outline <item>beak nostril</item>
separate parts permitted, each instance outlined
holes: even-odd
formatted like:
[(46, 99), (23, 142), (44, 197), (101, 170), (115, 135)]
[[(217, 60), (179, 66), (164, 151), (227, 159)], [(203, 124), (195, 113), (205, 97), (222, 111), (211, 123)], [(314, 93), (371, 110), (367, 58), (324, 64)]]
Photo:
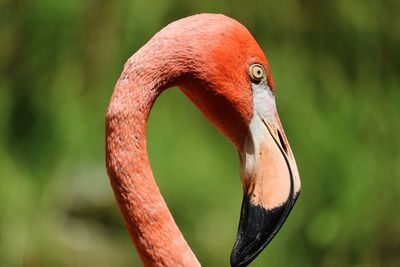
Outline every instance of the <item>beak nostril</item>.
[(280, 143), (282, 147), (286, 154), (288, 153), (287, 147), (282, 136), (281, 132), (278, 130), (277, 131)]

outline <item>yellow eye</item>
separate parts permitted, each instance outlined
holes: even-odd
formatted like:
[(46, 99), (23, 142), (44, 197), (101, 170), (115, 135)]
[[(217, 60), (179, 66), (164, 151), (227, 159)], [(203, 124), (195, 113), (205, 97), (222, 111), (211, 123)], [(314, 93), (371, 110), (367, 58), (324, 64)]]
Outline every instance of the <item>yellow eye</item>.
[(265, 71), (262, 65), (258, 64), (253, 64), (252, 66), (251, 64), (249, 71), (250, 71), (250, 75), (251, 79), (255, 82), (259, 82), (264, 79), (265, 75)]

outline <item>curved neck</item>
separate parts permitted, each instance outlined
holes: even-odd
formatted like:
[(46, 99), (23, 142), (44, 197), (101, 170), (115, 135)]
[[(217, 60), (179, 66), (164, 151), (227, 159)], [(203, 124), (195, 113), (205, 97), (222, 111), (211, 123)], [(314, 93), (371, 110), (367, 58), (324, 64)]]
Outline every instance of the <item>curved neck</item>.
[[(162, 90), (171, 84), (179, 71), (175, 71), (172, 76), (169, 67), (164, 65), (162, 58), (153, 53), (151, 60), (147, 61), (148, 51), (152, 48), (139, 50), (135, 55), (129, 59), (121, 76), (116, 86), (107, 111), (106, 120), (106, 160), (108, 174), (120, 209), (123, 215), (130, 235), (145, 266), (200, 266), (200, 265), (178, 228), (155, 182), (149, 162), (146, 146), (146, 125), (150, 110), (156, 98)], [(171, 66), (175, 63), (170, 61)]]

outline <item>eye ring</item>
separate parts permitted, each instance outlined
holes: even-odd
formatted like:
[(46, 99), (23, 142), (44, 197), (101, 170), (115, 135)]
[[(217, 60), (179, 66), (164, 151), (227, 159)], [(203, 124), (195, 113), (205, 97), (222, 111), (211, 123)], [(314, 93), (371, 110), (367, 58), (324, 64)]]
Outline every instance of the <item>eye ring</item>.
[(249, 72), (251, 80), (254, 82), (258, 83), (262, 81), (265, 77), (266, 73), (264, 67), (260, 64), (252, 64), (249, 68)]

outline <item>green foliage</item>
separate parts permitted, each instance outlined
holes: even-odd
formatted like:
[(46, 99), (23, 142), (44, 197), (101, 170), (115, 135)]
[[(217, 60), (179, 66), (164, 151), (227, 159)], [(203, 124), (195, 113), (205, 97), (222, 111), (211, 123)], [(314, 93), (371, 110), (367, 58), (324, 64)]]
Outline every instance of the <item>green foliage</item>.
[[(290, 217), (279, 234), (251, 266), (400, 266), (400, 217), (398, 205), (400, 201), (400, 75), (400, 6), (397, 1), (234, 1), (185, 1), (181, 0), (125, 1), (43, 1), (1, 0), (0, 8), (0, 266), (10, 267), (29, 266), (140, 266), (139, 261), (129, 240), (110, 188), (104, 165), (104, 116), (107, 103), (126, 59), (167, 23), (188, 15), (204, 12), (224, 13), (237, 19), (247, 26), (267, 53), (277, 88), (277, 105), (288, 137), (294, 150), (302, 179), (302, 193)], [(148, 147), (154, 173), (170, 208), (189, 243), (204, 266), (228, 266), (229, 254), (236, 234), (241, 198), (236, 151), (201, 115), (177, 89), (171, 89), (162, 95), (154, 107), (148, 127)]]

